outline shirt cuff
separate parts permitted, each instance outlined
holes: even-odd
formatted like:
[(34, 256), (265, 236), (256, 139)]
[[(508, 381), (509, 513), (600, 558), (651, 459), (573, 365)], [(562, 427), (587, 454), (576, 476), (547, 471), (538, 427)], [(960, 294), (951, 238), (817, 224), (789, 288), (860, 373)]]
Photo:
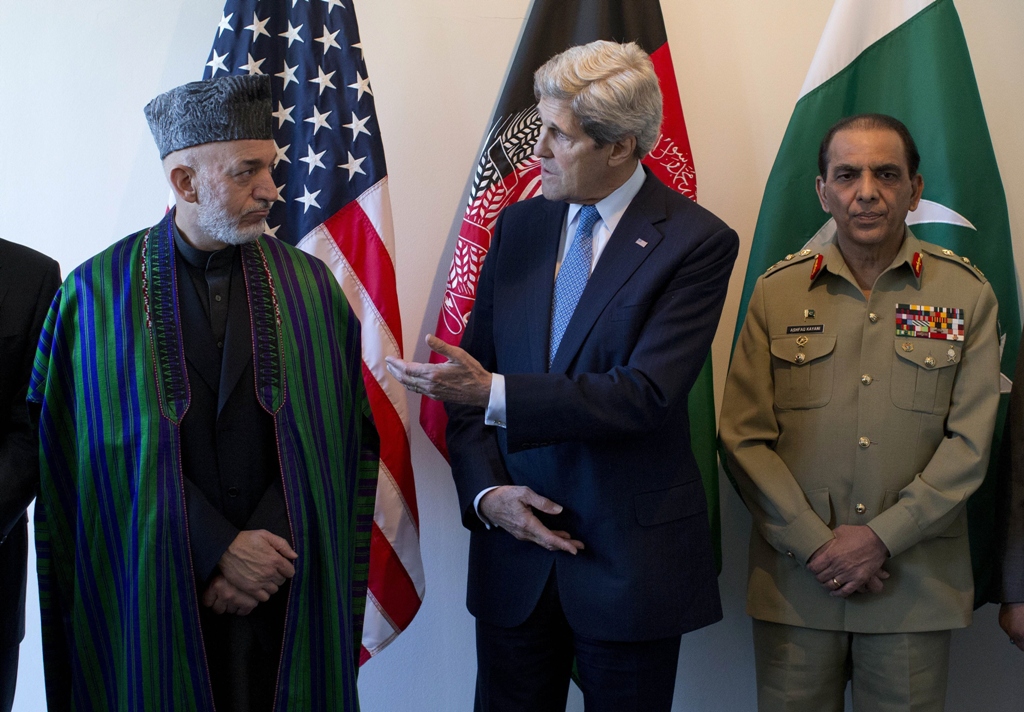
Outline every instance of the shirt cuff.
[[(492, 377), (488, 404), (484, 417), (486, 425), (506, 428), (506, 405), (505, 382), (503, 375), (494, 373)], [(479, 494), (475, 503), (479, 500)]]
[(479, 510), (479, 504), (484, 495), (497, 488), (497, 486), (493, 486), (484, 489), (475, 497), (473, 502), (474, 510), (478, 517), (488, 530), (494, 526)]

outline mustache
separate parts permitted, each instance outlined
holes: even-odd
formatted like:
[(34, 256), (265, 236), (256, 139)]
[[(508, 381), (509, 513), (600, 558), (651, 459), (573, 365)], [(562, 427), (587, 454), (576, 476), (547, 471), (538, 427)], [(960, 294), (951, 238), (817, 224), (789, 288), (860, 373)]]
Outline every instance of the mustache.
[(254, 212), (265, 211), (270, 210), (271, 206), (270, 201), (262, 200), (256, 200), (256, 206), (248, 210), (243, 214), (247, 215)]

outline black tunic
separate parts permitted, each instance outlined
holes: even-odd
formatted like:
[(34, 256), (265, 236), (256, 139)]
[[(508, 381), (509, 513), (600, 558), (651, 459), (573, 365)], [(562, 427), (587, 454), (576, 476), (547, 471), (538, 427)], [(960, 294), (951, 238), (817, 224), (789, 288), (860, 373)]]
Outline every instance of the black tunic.
[[(255, 393), (250, 319), (239, 250), (231, 246), (211, 254), (190, 246), (175, 229), (181, 323), (190, 390), (190, 403), (181, 425), (182, 459), (190, 540), (198, 597), (218, 572), (217, 563), (240, 530), (264, 529), (291, 541), (275, 443), (273, 418), (259, 406)], [(288, 592), (287, 583), (268, 602), (259, 604), (250, 615), (216, 614), (201, 605), (201, 625), (217, 712), (272, 710)]]

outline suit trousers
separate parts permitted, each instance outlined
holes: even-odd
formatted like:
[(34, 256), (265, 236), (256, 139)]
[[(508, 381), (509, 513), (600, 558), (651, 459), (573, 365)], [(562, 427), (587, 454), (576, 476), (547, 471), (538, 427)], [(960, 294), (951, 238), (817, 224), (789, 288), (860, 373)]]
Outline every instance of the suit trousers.
[(603, 641), (575, 634), (567, 622), (560, 602), (555, 574), (553, 569), (538, 604), (524, 623), (513, 628), (503, 628), (477, 620), (477, 653), (478, 665), (475, 712), (565, 712), (574, 657), (587, 712), (668, 712), (672, 705), (681, 636), (638, 642)]
[(948, 672), (950, 631), (882, 634), (868, 634), (813, 629), (768, 622), (753, 619), (753, 629), (759, 712), (843, 712), (846, 684), (852, 682), (853, 712), (943, 712)]

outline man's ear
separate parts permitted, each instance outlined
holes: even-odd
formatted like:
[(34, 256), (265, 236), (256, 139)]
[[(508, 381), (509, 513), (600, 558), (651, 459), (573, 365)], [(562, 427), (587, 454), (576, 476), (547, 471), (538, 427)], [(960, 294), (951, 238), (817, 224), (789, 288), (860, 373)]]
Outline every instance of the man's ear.
[(636, 136), (629, 136), (612, 144), (612, 149), (608, 159), (609, 166), (617, 167), (633, 158), (636, 148)]
[(182, 164), (178, 164), (169, 171), (169, 181), (176, 198), (180, 199), (186, 202), (193, 203), (198, 202), (198, 192), (195, 170)]
[(912, 194), (910, 206), (910, 211), (916, 210), (920, 202), (923, 193), (924, 181), (921, 173), (916, 173), (911, 180), (912, 186)]
[(827, 203), (827, 197), (825, 191), (825, 180), (821, 175), (817, 176), (815, 181), (816, 193), (819, 199), (823, 212), (830, 213), (830, 209)]

